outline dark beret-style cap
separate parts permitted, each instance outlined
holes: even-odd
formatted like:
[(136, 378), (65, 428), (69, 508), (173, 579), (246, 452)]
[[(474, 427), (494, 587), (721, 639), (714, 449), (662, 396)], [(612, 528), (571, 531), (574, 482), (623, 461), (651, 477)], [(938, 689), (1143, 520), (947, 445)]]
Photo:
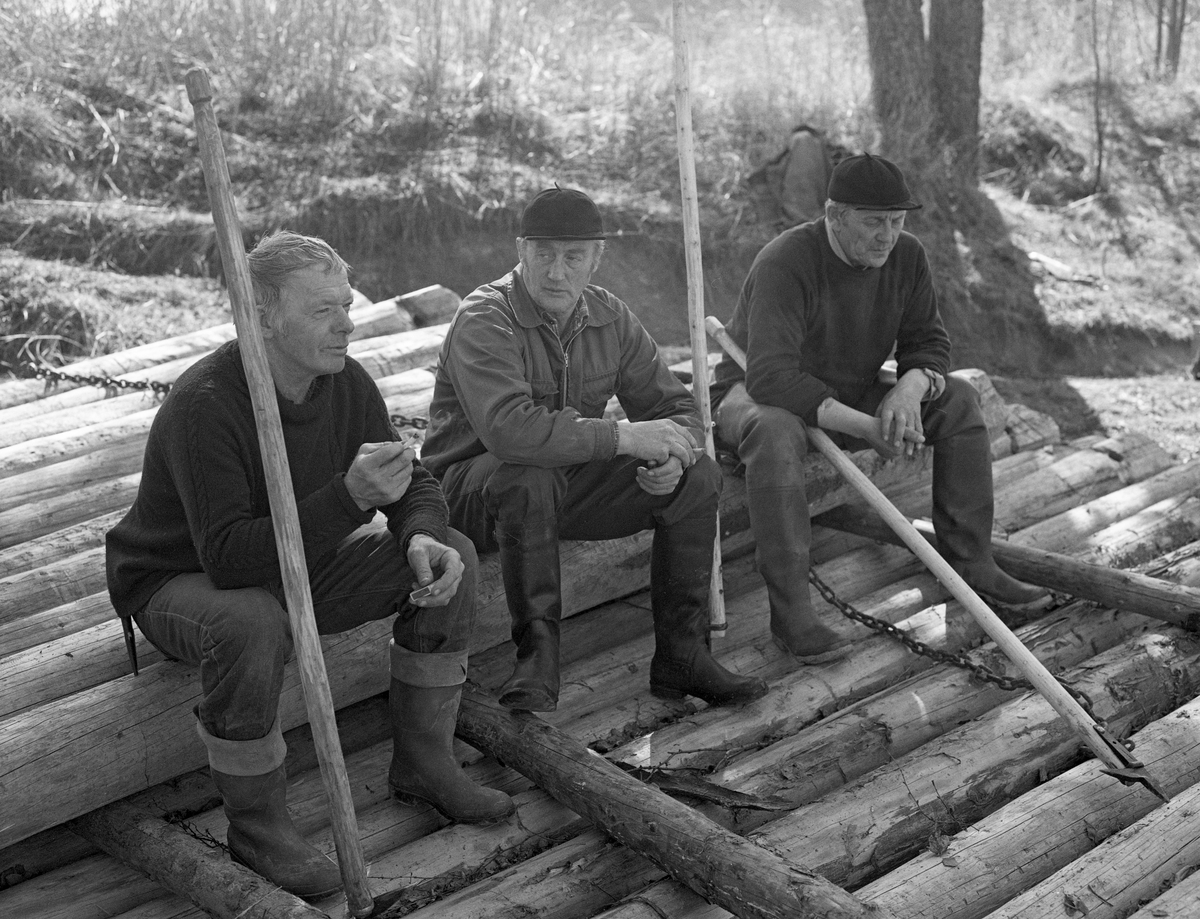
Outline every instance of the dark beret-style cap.
[(865, 153), (842, 159), (833, 170), (826, 195), (830, 200), (862, 209), (895, 210), (911, 210), (923, 207), (912, 198), (904, 176), (898, 166), (885, 158)]
[(521, 219), (519, 235), (527, 239), (600, 240), (606, 238), (601, 215), (595, 203), (582, 191), (561, 188), (557, 185), (541, 191), (525, 209)]

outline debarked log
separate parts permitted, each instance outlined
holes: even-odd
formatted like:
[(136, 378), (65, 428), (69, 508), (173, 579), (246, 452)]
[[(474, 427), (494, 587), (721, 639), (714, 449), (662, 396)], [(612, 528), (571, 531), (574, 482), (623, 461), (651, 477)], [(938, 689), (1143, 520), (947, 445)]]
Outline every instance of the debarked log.
[(1171, 889), (1132, 914), (1126, 919), (1193, 919), (1200, 914), (1200, 873), (1194, 873), (1178, 881)]
[(1200, 807), (1200, 786), (1192, 786), (1164, 805), (1107, 839), (1094, 849), (988, 915), (987, 919), (1061, 919), (1064, 903), (1091, 919), (1123, 919), (1142, 902), (1151, 899), (1176, 876), (1200, 863), (1200, 835), (1197, 831), (1195, 815)]
[[(934, 851), (926, 851), (859, 890), (862, 897), (887, 906), (906, 919), (939, 919), (948, 915), (960, 919), (979, 919), (1086, 854), (1100, 842), (1163, 806), (1146, 791), (1128, 788), (1102, 772), (1100, 763), (1091, 759), (1050, 780), (956, 834), (940, 840)], [(1133, 735), (1134, 753), (1174, 797), (1200, 782), (1200, 737), (1195, 726), (1200, 717), (1200, 700), (1194, 699)]]
[[(64, 372), (84, 376), (115, 377), (182, 358), (196, 357), (217, 347), (235, 336), (234, 324), (230, 322), (73, 363), (64, 368)], [(357, 323), (352, 338), (372, 337), (412, 327), (411, 318), (396, 309), (403, 304), (403, 298), (374, 305), (357, 291), (351, 316)], [(0, 410), (38, 400), (49, 393), (60, 392), (81, 385), (70, 381), (50, 383), (37, 379), (24, 379), (0, 384)]]
[[(1086, 560), (994, 539), (992, 549), (997, 562), (1012, 575), (1059, 592), (1086, 599), (1111, 607), (1151, 617), (1194, 631), (1200, 631), (1200, 589), (1175, 584), (1134, 572), (1098, 565)], [(1162, 502), (1146, 513), (1146, 528), (1135, 530), (1142, 539), (1138, 544), (1138, 552), (1162, 552), (1147, 536), (1147, 532), (1161, 532), (1176, 542), (1166, 548), (1200, 539), (1200, 500), (1187, 498)], [(837, 508), (821, 516), (823, 525), (886, 542), (899, 542), (888, 526), (872, 514), (855, 509)], [(918, 531), (936, 545), (931, 523), (927, 521), (915, 521)]]
[[(769, 824), (752, 837), (788, 857), (798, 858), (829, 879), (852, 890), (897, 864), (912, 860), (880, 881), (856, 890), (863, 899), (888, 907), (905, 919), (975, 919), (984, 913), (966, 908), (982, 898), (997, 906), (1031, 884), (1028, 880), (997, 899), (990, 890), (1014, 879), (997, 877), (1007, 870), (1018, 876), (1033, 859), (1052, 857), (1040, 843), (1033, 844), (1027, 831), (1006, 836), (1001, 850), (995, 848), (977, 862), (973, 879), (956, 870), (959, 848), (948, 836), (970, 823), (976, 825), (960, 834), (979, 840), (984, 815), (1014, 799), (1038, 796), (1042, 808), (1051, 808), (1054, 796), (1041, 791), (1062, 781), (1061, 776), (1035, 789), (1040, 773), (1057, 773), (1077, 758), (1078, 741), (1063, 729), (1056, 714), (1040, 696), (1030, 695), (1011, 702), (827, 796)], [(1200, 741), (1184, 724), (1169, 728), (1177, 716), (1162, 718), (1182, 697), (1196, 691), (1189, 673), (1200, 663), (1200, 644), (1181, 632), (1167, 629), (1168, 634), (1142, 636), (1087, 662), (1070, 682), (1089, 693), (1117, 736), (1135, 720), (1163, 718), (1137, 736), (1136, 752), (1170, 795), (1200, 780)], [(1094, 779), (1087, 796), (1076, 797), (1048, 818), (1047, 829), (1074, 822), (1081, 837), (1095, 814), (1097, 796), (1136, 811), (1126, 825), (1161, 803), (1140, 786), (1128, 787), (1099, 772), (1103, 764), (1091, 759), (1081, 767)], [(659, 882), (637, 897), (673, 919), (714, 919), (730, 915), (673, 882)], [(923, 886), (907, 885), (903, 896), (881, 896), (877, 886), (919, 862), (928, 874), (939, 863), (944, 877), (940, 898)], [(599, 919), (645, 919), (655, 913), (633, 902), (604, 913)], [(1175, 753), (1147, 745), (1146, 738), (1161, 729), (1174, 731)], [(1200, 703), (1190, 703), (1184, 708), (1200, 718)], [(936, 851), (912, 859), (928, 845)], [(1036, 845), (1036, 853), (1023, 854), (1027, 845)]]
[[(837, 883), (855, 887), (917, 853), (933, 830), (949, 834), (1035, 786), (1039, 770), (1053, 775), (1066, 769), (1078, 755), (1079, 740), (1063, 729), (1061, 720), (1041, 697), (1029, 696), (1003, 705), (984, 718), (948, 735), (851, 785), (770, 824), (758, 838), (779, 851), (808, 859), (815, 869)], [(1145, 635), (1105, 652), (1064, 677), (1066, 682), (1091, 697), (1097, 717), (1104, 719), (1114, 737), (1126, 736), (1130, 728), (1165, 714), (1197, 690), (1196, 668), (1200, 661), (1200, 642), (1177, 632)], [(1135, 785), (1129, 793), (1155, 801), (1150, 792)], [(1155, 779), (1169, 786), (1169, 779), (1155, 773)], [(1126, 686), (1137, 686), (1136, 693), (1126, 693)]]
[(696, 892), (735, 911), (741, 917), (835, 919), (839, 917), (887, 916), (886, 911), (867, 908), (851, 895), (795, 863), (788, 862), (713, 823), (690, 808), (637, 781), (611, 763), (533, 715), (509, 713), (479, 693), (465, 694), (459, 714), (458, 734), (469, 743), (527, 776), (561, 803), (593, 822), (626, 846), (653, 861)]

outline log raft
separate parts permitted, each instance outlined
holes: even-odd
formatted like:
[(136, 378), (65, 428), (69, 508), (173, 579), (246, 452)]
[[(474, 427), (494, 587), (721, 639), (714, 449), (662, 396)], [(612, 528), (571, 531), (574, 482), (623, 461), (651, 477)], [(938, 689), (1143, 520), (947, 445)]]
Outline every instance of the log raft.
[[(653, 699), (645, 679), (653, 646), (648, 595), (649, 538), (564, 545), (564, 686), (559, 710), (544, 717), (548, 730), (643, 775), (692, 778), (694, 817), (755, 841), (849, 909), (896, 916), (1025, 915), (1023, 903), (1058, 903), (1094, 872), (1112, 902), (1137, 903), (1179, 877), (1190, 856), (1183, 813), (1196, 778), (1191, 736), (1195, 639), (1175, 626), (1133, 614), (1140, 598), (1160, 598), (1186, 626), (1200, 578), (1197, 474), (1136, 433), (1063, 442), (1046, 417), (1003, 402), (981, 371), (958, 371), (978, 388), (993, 436), (998, 535), (1044, 580), (1033, 561), (1057, 567), (1057, 588), (1094, 597), (1069, 602), (1022, 627), (1021, 636), (1049, 668), (1073, 674), (1117, 731), (1136, 731), (1137, 752), (1178, 796), (1169, 809), (1103, 775), (1031, 699), (919, 654), (818, 604), (825, 621), (855, 640), (855, 655), (832, 666), (796, 667), (770, 643), (762, 581), (754, 571), (743, 481), (729, 471), (721, 504), (729, 630), (714, 651), (731, 668), (768, 679), (770, 695), (737, 711)], [(0, 655), (6, 665), (0, 704), (0, 915), (188, 917), (250, 909), (263, 916), (344, 915), (344, 899), (308, 905), (238, 893), (239, 876), (222, 851), (199, 852), (194, 836), (223, 836), (225, 823), (189, 721), (196, 675), (140, 642), (143, 674), (131, 677), (103, 584), (102, 537), (132, 499), (155, 395), (17, 380), (0, 391)], [(466, 743), (458, 751), (472, 776), (517, 795), (518, 818), (490, 829), (442, 825), (435, 812), (390, 801), (383, 778), (390, 755), (384, 706), (386, 625), (323, 641), (374, 895), (384, 915), (718, 916), (730, 875), (762, 870), (767, 862), (713, 864), (689, 887), (674, 879), (707, 864), (669, 865), (638, 817), (628, 839), (604, 821), (635, 797), (669, 814), (691, 814), (655, 792), (588, 791), (556, 801), (572, 767), (543, 763), (527, 777)], [(937, 649), (964, 653), (973, 666), (1005, 667), (977, 627), (903, 549), (818, 526), (813, 537), (817, 570), (841, 598)], [(432, 366), (457, 296), (434, 289), (379, 304), (361, 304), (354, 353), (379, 383), (392, 413), (416, 418), (427, 411)], [(280, 708), (288, 735), (292, 814), (314, 843), (332, 852), (332, 839), (294, 674)], [(512, 653), (497, 562), (484, 557), (470, 676), (486, 695), (508, 676)], [(218, 328), (68, 369), (168, 381), (231, 334)], [(930, 458), (889, 463), (863, 453), (853, 459), (911, 517), (928, 514)], [(814, 460), (808, 478), (817, 511), (844, 508), (855, 500), (830, 467)], [(1124, 835), (1161, 841), (1157, 872), (1138, 884), (1120, 854)], [(1161, 915), (1191, 915), (1198, 897), (1186, 878), (1158, 899)], [(1003, 841), (1040, 835), (1047, 845), (1016, 858)], [(475, 743), (515, 762), (523, 750), (475, 736)], [(993, 865), (1014, 862), (999, 884)], [(737, 914), (763, 916), (725, 898)]]

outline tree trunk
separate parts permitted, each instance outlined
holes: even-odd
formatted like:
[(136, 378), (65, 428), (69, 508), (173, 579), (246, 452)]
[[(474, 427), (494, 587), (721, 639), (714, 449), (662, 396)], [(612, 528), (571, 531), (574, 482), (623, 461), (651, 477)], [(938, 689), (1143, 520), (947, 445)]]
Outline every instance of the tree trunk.
[(932, 95), (937, 118), (936, 125), (937, 135), (945, 145), (950, 164), (960, 179), (973, 186), (977, 180), (979, 160), (979, 124), (981, 60), (984, 17), (984, 0), (930, 0), (929, 47), (931, 63)]
[(930, 67), (920, 0), (864, 0), (874, 102), (881, 129), (884, 154), (896, 157), (921, 157), (931, 149), (935, 112), (931, 90)]

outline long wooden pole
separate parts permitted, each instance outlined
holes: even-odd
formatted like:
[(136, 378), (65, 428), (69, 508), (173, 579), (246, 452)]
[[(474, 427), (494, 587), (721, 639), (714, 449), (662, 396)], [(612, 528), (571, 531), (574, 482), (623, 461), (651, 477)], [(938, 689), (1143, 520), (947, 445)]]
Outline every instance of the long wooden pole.
[[(961, 577), (871, 481), (832, 441), (824, 431), (815, 426), (806, 430), (810, 440), (833, 466), (883, 518), (888, 525), (976, 620), (997, 646), (1022, 672), (1035, 688), (1102, 761), (1108, 765), (1112, 774), (1124, 781), (1139, 781), (1165, 801), (1167, 796), (1149, 777), (1141, 763), (1133, 759), (1125, 748), (1105, 734), (1092, 718)], [(745, 368), (746, 356), (714, 316), (707, 320), (707, 330), (740, 366)]]
[(196, 67), (186, 74), (187, 93), (193, 107), (202, 163), (220, 251), (256, 421), (295, 652), (318, 759), (330, 803), (335, 846), (351, 914), (357, 917), (370, 915), (375, 905), (368, 889), (355, 814), (336, 726), (331, 693), (317, 632), (299, 522), (273, 380), (254, 307), (254, 297), (224, 151), (212, 104), (212, 91), (208, 72)]
[[(705, 434), (705, 451), (711, 459), (716, 459), (708, 385), (707, 341), (704, 328), (704, 289), (697, 186), (696, 182), (690, 86), (690, 62), (686, 5), (684, 0), (673, 0), (675, 107), (688, 292), (689, 335), (692, 352), (692, 390), (700, 411)], [(720, 520), (718, 515), (716, 536), (714, 540), (710, 598), (710, 633), (715, 637), (723, 637), (726, 629), (726, 616), (723, 587)]]

